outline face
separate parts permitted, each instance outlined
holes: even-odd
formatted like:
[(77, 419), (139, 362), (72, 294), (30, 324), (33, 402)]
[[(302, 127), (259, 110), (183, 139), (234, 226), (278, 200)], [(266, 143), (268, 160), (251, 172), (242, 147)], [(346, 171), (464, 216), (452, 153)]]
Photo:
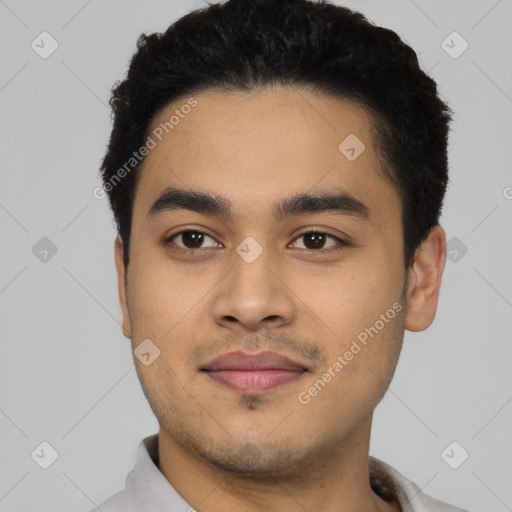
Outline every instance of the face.
[[(122, 264), (122, 242), (115, 241), (124, 332), (135, 350), (145, 339), (146, 364), (134, 358), (142, 388), (161, 426), (161, 435), (198, 458), (228, 471), (255, 475), (284, 474), (356, 445), (368, 437), (372, 411), (385, 392), (395, 370), (405, 327), (418, 331), (433, 318), (432, 303), (419, 321), (418, 304), (412, 303), (413, 318), (407, 318), (408, 301), (414, 301), (414, 291), (405, 289), (401, 204), (396, 190), (382, 176), (372, 133), (372, 122), (368, 113), (356, 104), (300, 89), (279, 88), (250, 94), (209, 91), (194, 96), (197, 106), (182, 110), (188, 99), (176, 102), (161, 112), (152, 128), (157, 128), (179, 110), (188, 113), (163, 134), (146, 158), (135, 196), (128, 270)], [(209, 195), (192, 199), (179, 191)], [(412, 288), (419, 282), (413, 268), (410, 275)], [(212, 363), (218, 356), (235, 352), (231, 356)], [(290, 199), (309, 194), (309, 200)], [(269, 351), (290, 359), (285, 362)], [(258, 360), (244, 358), (262, 354)]]

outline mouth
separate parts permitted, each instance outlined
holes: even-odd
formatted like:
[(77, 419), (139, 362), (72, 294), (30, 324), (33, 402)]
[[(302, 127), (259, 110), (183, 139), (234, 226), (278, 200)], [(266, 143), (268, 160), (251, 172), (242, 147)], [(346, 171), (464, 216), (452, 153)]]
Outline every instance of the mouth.
[(237, 351), (224, 354), (214, 359), (204, 367), (199, 370), (217, 383), (239, 392), (259, 394), (300, 378), (308, 371), (307, 367), (286, 357), (274, 352), (267, 351), (256, 354), (252, 354), (241, 351)]

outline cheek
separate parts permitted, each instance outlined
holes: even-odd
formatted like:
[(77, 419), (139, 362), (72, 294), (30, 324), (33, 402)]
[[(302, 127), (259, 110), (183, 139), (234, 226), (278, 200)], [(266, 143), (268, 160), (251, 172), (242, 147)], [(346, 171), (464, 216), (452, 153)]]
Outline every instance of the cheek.
[(166, 367), (181, 374), (184, 370), (188, 352), (193, 344), (195, 337), (200, 337), (210, 326), (205, 325), (207, 317), (205, 310), (207, 306), (209, 294), (214, 287), (219, 277), (207, 272), (182, 273), (168, 262), (160, 262), (156, 258), (151, 261), (138, 262), (133, 267), (133, 279), (129, 281), (128, 296), (128, 304), (132, 326), (134, 348), (145, 339), (150, 339), (160, 350), (159, 360), (166, 363)]
[[(361, 327), (365, 321), (350, 318), (355, 335), (351, 336), (341, 333), (329, 351), (328, 362), (304, 389), (305, 394), (316, 395), (317, 408), (327, 408), (334, 422), (342, 419), (348, 409), (354, 418), (364, 418), (379, 402), (385, 393), (393, 377), (401, 346), (400, 326), (403, 321), (401, 312), (394, 309), (384, 310), (384, 321), (377, 316), (377, 320), (368, 321), (366, 327)], [(339, 415), (334, 411), (339, 411)]]
[(127, 292), (131, 320), (134, 333), (134, 337), (161, 338), (184, 316), (187, 306), (187, 302), (182, 292), (184, 284), (178, 273), (170, 271), (157, 261), (134, 261)]
[[(328, 297), (327, 303), (328, 314), (324, 313), (325, 322), (330, 326), (331, 343), (325, 345), (329, 354), (329, 365), (333, 364), (341, 355), (343, 369), (341, 373), (346, 376), (347, 382), (354, 379), (364, 386), (370, 385), (368, 379), (374, 380), (375, 388), (380, 388), (379, 377), (386, 383), (394, 369), (401, 345), (400, 325), (403, 321), (404, 305), (400, 302), (402, 278), (397, 269), (387, 263), (387, 267), (369, 259), (366, 264), (357, 264), (350, 271), (331, 275), (330, 288), (323, 290)], [(378, 375), (371, 376), (371, 370)], [(344, 384), (340, 382), (342, 389)]]
[(327, 279), (308, 284), (305, 288), (316, 291), (312, 294), (309, 290), (310, 301), (318, 310), (319, 316), (327, 323), (333, 326), (332, 330), (344, 338), (357, 335), (358, 331), (375, 323), (394, 303), (400, 299), (401, 283), (401, 278), (394, 269), (368, 260), (368, 262), (361, 261), (348, 267), (335, 269), (329, 275)]

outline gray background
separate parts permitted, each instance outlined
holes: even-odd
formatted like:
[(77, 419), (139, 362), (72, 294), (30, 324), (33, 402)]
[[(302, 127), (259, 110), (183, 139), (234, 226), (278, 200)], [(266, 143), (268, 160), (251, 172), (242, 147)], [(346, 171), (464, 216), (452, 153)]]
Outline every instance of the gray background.
[[(114, 81), (123, 78), (139, 33), (161, 31), (201, 1), (44, 1), (0, 0), (0, 65), (1, 160), (0, 217), (1, 233), (0, 308), (2, 331), (0, 366), (0, 511), (87, 511), (123, 487), (126, 474), (132, 469), (139, 441), (159, 428), (143, 395), (135, 373), (129, 341), (121, 334), (113, 251), (114, 230), (106, 199), (96, 200), (91, 191), (100, 184), (97, 171), (109, 137), (111, 122), (107, 104)], [(422, 65), (438, 82), (441, 93), (456, 113), (450, 143), (451, 180), (442, 222), (447, 232), (452, 260), (447, 262), (437, 317), (432, 327), (422, 333), (407, 333), (401, 359), (391, 387), (375, 414), (371, 453), (393, 465), (429, 494), (475, 512), (512, 510), (511, 461), (512, 386), (511, 365), (512, 297), (511, 244), (512, 196), (511, 150), (512, 132), (511, 0), (461, 1), (366, 0), (342, 2), (365, 13), (377, 24), (392, 28), (417, 51)], [(59, 457), (48, 469), (42, 469), (30, 455), (44, 440), (54, 447)], [(468, 460), (453, 470), (440, 455), (455, 440), (470, 454)], [(43, 30), (49, 32), (60, 46), (45, 60), (30, 47)], [(456, 30), (470, 45), (457, 59), (447, 54), (441, 43)], [(58, 250), (43, 257), (37, 244), (45, 236)], [(460, 40), (447, 39), (452, 53), (462, 48)], [(450, 453), (452, 464), (461, 454), (459, 448)]]

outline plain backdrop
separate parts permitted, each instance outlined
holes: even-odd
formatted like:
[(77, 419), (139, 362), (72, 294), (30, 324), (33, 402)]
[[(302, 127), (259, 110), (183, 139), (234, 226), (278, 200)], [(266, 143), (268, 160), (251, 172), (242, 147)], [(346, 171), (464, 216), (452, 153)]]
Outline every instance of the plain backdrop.
[[(0, 386), (0, 512), (87, 511), (123, 487), (126, 475), (133, 467), (140, 439), (157, 431), (158, 425), (143, 395), (134, 368), (130, 343), (121, 333), (113, 248), (115, 232), (106, 199), (97, 200), (92, 192), (100, 183), (97, 172), (110, 136), (111, 122), (108, 102), (114, 81), (124, 78), (139, 33), (161, 31), (185, 13), (204, 4), (197, 1), (72, 0), (53, 1), (0, 0), (0, 175), (0, 304), (1, 326)], [(450, 138), (450, 183), (441, 224), (447, 231), (449, 254), (435, 323), (423, 333), (406, 333), (401, 359), (389, 391), (375, 413), (371, 454), (388, 462), (431, 495), (474, 512), (512, 511), (512, 337), (512, 180), (511, 163), (512, 131), (511, 0), (453, 1), (400, 0), (337, 1), (366, 14), (374, 23), (393, 29), (417, 51), (422, 67), (438, 82), (441, 95), (456, 113)], [(454, 441), (452, 459), (466, 452), (470, 455), (456, 470), (447, 464), (445, 449)], [(36, 453), (53, 454), (46, 441), (59, 456), (48, 469), (41, 468)], [(32, 47), (44, 36), (46, 52), (59, 45), (47, 59)]]

